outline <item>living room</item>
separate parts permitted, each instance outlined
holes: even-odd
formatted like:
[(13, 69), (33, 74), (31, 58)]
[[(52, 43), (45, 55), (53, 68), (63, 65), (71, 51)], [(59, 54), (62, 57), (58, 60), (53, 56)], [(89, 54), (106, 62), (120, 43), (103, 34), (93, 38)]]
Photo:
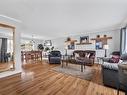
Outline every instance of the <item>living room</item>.
[(116, 1), (114, 0), (94, 0), (96, 1), (88, 0), (33, 0), (29, 1), (21, 0), (14, 0), (8, 1), (2, 0), (0, 3), (0, 69), (0, 95), (127, 95), (127, 64), (126, 66), (127, 58), (127, 1), (121, 0)]

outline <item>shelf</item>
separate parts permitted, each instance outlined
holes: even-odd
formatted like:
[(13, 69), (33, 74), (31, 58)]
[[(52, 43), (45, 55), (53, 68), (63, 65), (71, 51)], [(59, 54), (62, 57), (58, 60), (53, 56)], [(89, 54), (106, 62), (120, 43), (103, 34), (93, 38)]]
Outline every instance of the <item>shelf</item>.
[(93, 38), (90, 40), (105, 40), (112, 39), (112, 37), (102, 37), (98, 38)]
[(73, 40), (69, 41), (65, 41), (65, 43), (70, 43), (77, 42), (77, 40)]
[(75, 45), (88, 45), (93, 43), (78, 43)]

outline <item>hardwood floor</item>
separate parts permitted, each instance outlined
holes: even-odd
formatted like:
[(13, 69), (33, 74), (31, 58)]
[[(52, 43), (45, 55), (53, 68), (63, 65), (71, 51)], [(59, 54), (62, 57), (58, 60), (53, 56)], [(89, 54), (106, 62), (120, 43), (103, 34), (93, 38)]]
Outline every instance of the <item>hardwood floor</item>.
[[(26, 64), (23, 66), (23, 70), (21, 74), (22, 75), (18, 74), (4, 78), (0, 79), (0, 95), (117, 95), (116, 90), (111, 88), (106, 87), (102, 85), (101, 75), (100, 70), (100, 66), (96, 66), (90, 67), (96, 69), (96, 72), (92, 80), (92, 81), (83, 80), (79, 78), (78, 78), (68, 75), (56, 72), (50, 69), (58, 65), (51, 65), (45, 62), (41, 63), (42, 62), (36, 62), (38, 63)], [(120, 91), (120, 95), (124, 95), (124, 93)]]
[(11, 60), (10, 62), (6, 62), (0, 63), (0, 72), (6, 71), (11, 69), (13, 66), (13, 62)]

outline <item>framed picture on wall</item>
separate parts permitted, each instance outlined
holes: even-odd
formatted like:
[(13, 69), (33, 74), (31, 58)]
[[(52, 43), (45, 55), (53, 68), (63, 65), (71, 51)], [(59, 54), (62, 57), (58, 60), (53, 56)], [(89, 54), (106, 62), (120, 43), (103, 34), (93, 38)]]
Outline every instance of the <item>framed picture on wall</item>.
[(80, 43), (88, 43), (89, 41), (89, 36), (84, 36), (80, 37)]
[(52, 46), (52, 44), (51, 40), (45, 40), (44, 45), (45, 46)]

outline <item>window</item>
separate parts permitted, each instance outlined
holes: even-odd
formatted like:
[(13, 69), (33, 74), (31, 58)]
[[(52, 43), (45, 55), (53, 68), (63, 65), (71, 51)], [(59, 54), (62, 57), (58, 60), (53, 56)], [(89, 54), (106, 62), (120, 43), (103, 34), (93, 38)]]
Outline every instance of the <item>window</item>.
[(121, 54), (127, 53), (127, 27), (125, 27), (121, 29), (121, 38), (120, 45), (121, 49), (120, 47)]
[(125, 41), (125, 51), (127, 54), (127, 28), (126, 30)]

